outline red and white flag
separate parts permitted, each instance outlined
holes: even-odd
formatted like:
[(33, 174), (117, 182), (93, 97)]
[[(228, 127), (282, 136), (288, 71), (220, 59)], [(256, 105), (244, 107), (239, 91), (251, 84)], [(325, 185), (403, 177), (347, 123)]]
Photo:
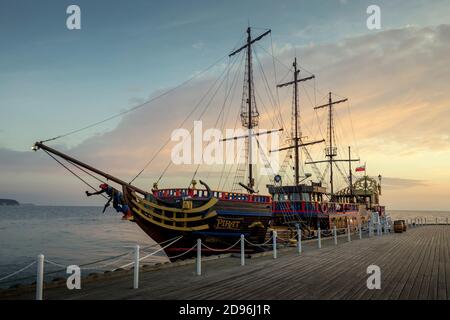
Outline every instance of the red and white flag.
[(357, 173), (358, 172), (365, 172), (366, 170), (366, 166), (365, 164), (362, 166), (360, 166), (355, 169)]

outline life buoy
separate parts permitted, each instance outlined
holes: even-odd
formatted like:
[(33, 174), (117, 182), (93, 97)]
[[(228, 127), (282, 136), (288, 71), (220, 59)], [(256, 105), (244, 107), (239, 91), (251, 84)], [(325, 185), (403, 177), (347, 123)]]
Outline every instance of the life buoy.
[(320, 207), (322, 212), (325, 213), (328, 211), (328, 204), (326, 203), (322, 203)]

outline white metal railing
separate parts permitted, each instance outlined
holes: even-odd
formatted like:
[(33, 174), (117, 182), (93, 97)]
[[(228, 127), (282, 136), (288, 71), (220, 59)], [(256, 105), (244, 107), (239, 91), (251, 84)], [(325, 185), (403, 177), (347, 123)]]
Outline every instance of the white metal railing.
[[(273, 230), (271, 237), (262, 243), (255, 243), (251, 242), (242, 234), (238, 240), (230, 246), (226, 248), (213, 248), (203, 243), (200, 238), (195, 245), (180, 254), (173, 256), (168, 256), (169, 260), (179, 258), (197, 249), (196, 262), (196, 274), (200, 276), (202, 273), (201, 263), (202, 257), (202, 247), (214, 252), (226, 252), (239, 245), (240, 247), (240, 265), (245, 267), (245, 244), (261, 247), (272, 246), (273, 256), (274, 260), (278, 258), (278, 253), (277, 248), (279, 243), (291, 243), (296, 240), (296, 245), (297, 253), (301, 254), (303, 249), (302, 244), (303, 236), (302, 231), (298, 225), (292, 237), (285, 239), (279, 238), (276, 230)], [(119, 255), (83, 264), (79, 267), (86, 270), (110, 266), (128, 258), (133, 254), (133, 261), (112, 269), (109, 271), (114, 271), (131, 266), (134, 266), (133, 275), (133, 288), (138, 290), (139, 284), (139, 278), (140, 262), (160, 252), (180, 240), (183, 236), (179, 236), (141, 249), (140, 245), (135, 245), (133, 251), (129, 251)], [(382, 237), (384, 228), (384, 234), (391, 232), (391, 226), (386, 223), (373, 223), (369, 221), (368, 223), (363, 225), (359, 224), (357, 227), (348, 225), (346, 228), (338, 228), (334, 225), (332, 229), (317, 230), (317, 247), (321, 249), (323, 240), (333, 239), (334, 245), (338, 245), (338, 232), (344, 232), (348, 242), (352, 241), (352, 235), (358, 235), (359, 240), (363, 238), (363, 232), (367, 234), (370, 239), (376, 231), (377, 236)], [(43, 300), (43, 286), (44, 276), (64, 271), (60, 270), (44, 273), (44, 265), (47, 264), (62, 268), (67, 268), (67, 266), (44, 257), (44, 254), (38, 254), (36, 260), (13, 272), (7, 275), (0, 277), (0, 282), (10, 282), (13, 277), (23, 272), (36, 265), (36, 300)], [(406, 220), (406, 223), (414, 228), (428, 224), (426, 218), (415, 218)], [(449, 225), (449, 219), (442, 220), (435, 218), (432, 224), (437, 225), (442, 224)], [(161, 247), (151, 252), (146, 252), (146, 250), (157, 246)], [(87, 266), (95, 265), (108, 261), (108, 262), (96, 267), (85, 268)], [(310, 241), (315, 237), (304, 237)], [(23, 278), (28, 280), (34, 276)], [(143, 252), (144, 256), (140, 257)]]

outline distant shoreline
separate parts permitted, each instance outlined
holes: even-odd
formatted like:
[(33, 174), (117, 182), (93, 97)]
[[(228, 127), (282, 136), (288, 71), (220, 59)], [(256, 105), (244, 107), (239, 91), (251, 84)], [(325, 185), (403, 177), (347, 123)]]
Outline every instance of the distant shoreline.
[(20, 204), (17, 200), (11, 199), (0, 199), (0, 206), (19, 206)]

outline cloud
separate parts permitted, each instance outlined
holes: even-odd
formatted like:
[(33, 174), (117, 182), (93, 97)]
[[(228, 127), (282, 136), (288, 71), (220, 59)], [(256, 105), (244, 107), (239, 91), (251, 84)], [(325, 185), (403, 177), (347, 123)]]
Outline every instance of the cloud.
[(425, 187), (430, 185), (428, 181), (415, 179), (396, 178), (394, 177), (383, 177), (382, 180), (382, 185), (383, 189), (390, 189), (388, 190), (397, 189), (402, 189), (418, 187)]
[(177, 29), (185, 27), (193, 24), (197, 24), (205, 21), (205, 17), (193, 17), (195, 18), (191, 18), (182, 20), (178, 19), (174, 19), (161, 25), (160, 25), (158, 29), (163, 30), (173, 29)]
[[(345, 40), (337, 43), (321, 45), (297, 51), (303, 60), (318, 76), (323, 87), (329, 87), (350, 98), (355, 127), (362, 142), (374, 146), (388, 144), (394, 144), (402, 150), (417, 151), (425, 150), (448, 149), (450, 145), (448, 130), (450, 123), (450, 100), (447, 96), (450, 71), (448, 60), (450, 53), (450, 25), (441, 25), (436, 27), (420, 28), (408, 28), (386, 31)], [(289, 57), (293, 54), (289, 50), (282, 55)]]
[(205, 45), (206, 44), (202, 41), (198, 41), (196, 42), (191, 46), (195, 49), (198, 50), (204, 49)]

